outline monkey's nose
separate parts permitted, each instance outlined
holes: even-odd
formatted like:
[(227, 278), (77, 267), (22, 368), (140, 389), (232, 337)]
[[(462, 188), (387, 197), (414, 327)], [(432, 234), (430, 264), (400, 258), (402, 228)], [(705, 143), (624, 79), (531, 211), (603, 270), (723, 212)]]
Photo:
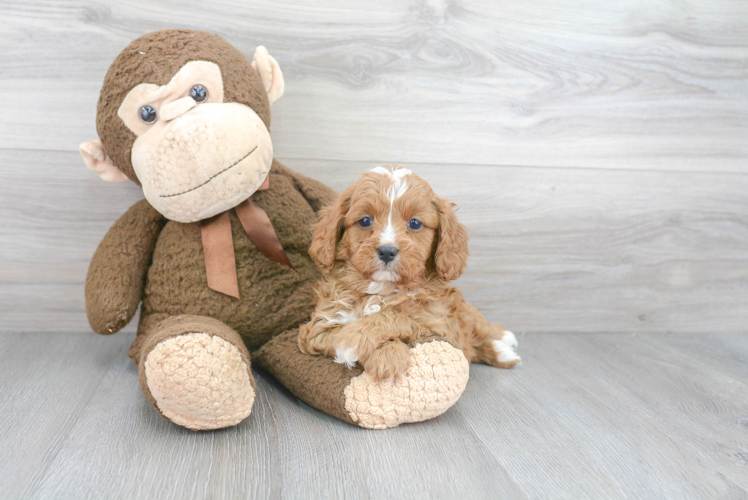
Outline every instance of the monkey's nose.
[(392, 246), (382, 246), (377, 249), (377, 253), (380, 260), (386, 264), (392, 261), (396, 257), (398, 253), (398, 249)]
[(196, 101), (189, 96), (187, 96), (169, 103), (162, 106), (160, 112), (160, 118), (164, 121), (169, 121), (185, 113), (197, 105)]

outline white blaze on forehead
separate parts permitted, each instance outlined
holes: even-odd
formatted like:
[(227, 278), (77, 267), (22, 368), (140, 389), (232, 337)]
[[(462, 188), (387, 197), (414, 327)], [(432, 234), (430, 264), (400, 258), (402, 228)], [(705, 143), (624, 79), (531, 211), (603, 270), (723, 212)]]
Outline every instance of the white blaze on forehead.
[(389, 166), (378, 166), (372, 169), (371, 172), (383, 175), (386, 175), (394, 179), (396, 178), (400, 178), (413, 173), (410, 170), (402, 167), (387, 165)]
[(385, 245), (390, 244), (394, 245), (396, 242), (396, 233), (393, 226), (392, 221), (392, 207), (388, 217), (387, 225), (380, 235), (379, 241), (380, 245)]
[(392, 180), (392, 184), (388, 189), (387, 194), (390, 201), (390, 210), (388, 216), (388, 223), (384, 230), (380, 236), (380, 245), (391, 244), (396, 244), (396, 235), (394, 227), (392, 223), (392, 213), (395, 200), (402, 196), (406, 191), (408, 186), (405, 177), (413, 172), (403, 167), (380, 166), (371, 170), (371, 172), (387, 176)]

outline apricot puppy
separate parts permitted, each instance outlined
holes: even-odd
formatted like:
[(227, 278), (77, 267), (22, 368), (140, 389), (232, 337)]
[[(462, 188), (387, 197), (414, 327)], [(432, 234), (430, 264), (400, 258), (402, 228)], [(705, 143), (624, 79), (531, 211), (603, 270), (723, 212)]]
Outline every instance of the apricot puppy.
[(465, 301), (460, 291), (448, 285), (465, 271), (468, 254), (468, 235), (465, 227), (457, 221), (452, 203), (436, 195), (428, 184), (409, 170), (398, 166), (385, 166), (372, 169), (342, 193), (334, 204), (321, 210), (309, 252), (326, 277), (315, 285), (316, 308), (309, 323), (300, 327), (299, 346), (304, 353), (334, 357), (336, 362), (352, 367), (358, 363), (377, 380), (384, 381), (402, 376), (409, 368), (410, 359), (409, 348), (416, 344), (436, 339), (445, 341), (462, 350), (469, 362), (479, 362), (503, 368), (511, 368), (521, 361), (513, 349), (518, 345), (514, 334), (499, 325), (489, 323), (480, 312)]

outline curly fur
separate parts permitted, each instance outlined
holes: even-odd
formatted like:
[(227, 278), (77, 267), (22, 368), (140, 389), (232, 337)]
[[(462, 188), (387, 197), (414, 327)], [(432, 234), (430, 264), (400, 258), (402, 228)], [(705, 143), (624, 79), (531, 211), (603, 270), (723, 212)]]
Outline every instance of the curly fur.
[[(468, 254), (468, 235), (465, 227), (457, 221), (452, 203), (436, 195), (427, 183), (405, 168), (388, 166), (375, 168), (342, 193), (333, 205), (321, 210), (309, 253), (326, 275), (315, 287), (316, 308), (311, 321), (300, 328), (299, 347), (304, 353), (330, 356), (349, 366), (359, 363), (379, 381), (403, 375), (408, 367), (408, 346), (428, 338), (442, 339), (461, 349), (468, 360), (507, 368), (520, 362), (513, 350), (514, 336), (500, 325), (489, 323), (478, 310), (467, 303), (458, 289), (450, 286), (449, 281), (456, 279), (465, 271)], [(388, 264), (378, 258), (377, 249), (385, 243), (397, 248), (397, 256)], [(365, 216), (372, 220), (371, 227), (362, 227), (359, 223)], [(413, 218), (421, 223), (419, 230), (408, 227)]]

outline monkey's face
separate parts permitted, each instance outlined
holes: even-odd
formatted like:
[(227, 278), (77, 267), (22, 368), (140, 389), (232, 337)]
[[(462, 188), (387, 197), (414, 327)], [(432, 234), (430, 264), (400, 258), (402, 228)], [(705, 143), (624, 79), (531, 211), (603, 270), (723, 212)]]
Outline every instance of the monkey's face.
[(224, 87), (220, 68), (215, 62), (193, 61), (184, 65), (166, 85), (143, 83), (136, 86), (127, 94), (117, 113), (127, 127), (137, 136), (132, 149), (131, 162), (146, 198), (153, 207), (169, 219), (181, 222), (192, 222), (207, 218), (234, 207), (246, 199), (261, 186), (271, 167), (273, 156), (272, 144), (268, 130), (263, 121), (251, 107), (237, 102), (224, 103)]

